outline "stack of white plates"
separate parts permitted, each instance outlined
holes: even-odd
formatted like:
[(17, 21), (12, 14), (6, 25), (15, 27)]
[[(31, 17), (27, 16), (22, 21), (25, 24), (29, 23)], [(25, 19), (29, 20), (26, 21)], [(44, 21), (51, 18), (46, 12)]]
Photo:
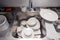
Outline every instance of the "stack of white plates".
[(34, 17), (33, 17), (31, 18), (27, 21), (27, 26), (33, 29), (34, 30), (36, 30), (40, 28), (40, 22), (38, 21), (39, 20)]
[[(23, 37), (24, 38), (34, 38), (35, 33), (36, 34), (40, 34), (40, 22), (38, 21), (39, 20), (34, 17), (31, 18), (27, 20), (29, 21), (22, 21), (20, 27), (17, 28), (17, 31), (18, 35)], [(23, 26), (26, 25), (27, 25), (27, 28)], [(37, 30), (37, 31), (36, 32), (36, 30)]]

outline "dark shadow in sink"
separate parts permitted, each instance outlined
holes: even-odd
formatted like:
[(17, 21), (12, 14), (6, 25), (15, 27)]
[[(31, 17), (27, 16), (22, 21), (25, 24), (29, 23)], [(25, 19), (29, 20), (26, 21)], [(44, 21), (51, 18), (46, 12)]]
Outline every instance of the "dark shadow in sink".
[(60, 29), (57, 28), (58, 24), (56, 25), (54, 25), (56, 32), (60, 33)]

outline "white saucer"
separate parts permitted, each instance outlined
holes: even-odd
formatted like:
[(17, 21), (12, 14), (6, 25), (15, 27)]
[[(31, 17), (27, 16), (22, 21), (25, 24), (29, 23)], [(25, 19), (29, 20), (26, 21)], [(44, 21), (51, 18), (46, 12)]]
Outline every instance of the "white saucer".
[[(27, 26), (35, 30), (40, 28), (40, 22), (38, 21), (38, 19), (35, 18), (35, 17), (30, 18), (27, 22)], [(28, 25), (30, 23), (31, 25), (36, 25), (32, 27)], [(33, 23), (33, 21), (36, 21)], [(33, 24), (31, 24), (32, 22)], [(35, 22), (36, 24), (34, 24)], [(29, 21), (29, 20), (31, 20)]]
[(23, 29), (23, 26), (19, 26), (21, 27), (17, 27), (17, 32), (20, 37), (21, 35), (21, 33)]
[[(34, 37), (34, 33), (33, 30), (31, 28), (24, 28), (21, 34), (23, 38), (33, 38)], [(26, 35), (30, 35), (31, 34), (31, 36), (30, 37), (26, 37)], [(25, 35), (25, 34), (27, 34)]]
[(58, 20), (58, 16), (57, 13), (49, 9), (41, 9), (40, 14), (41, 17), (46, 20), (50, 21), (54, 21)]

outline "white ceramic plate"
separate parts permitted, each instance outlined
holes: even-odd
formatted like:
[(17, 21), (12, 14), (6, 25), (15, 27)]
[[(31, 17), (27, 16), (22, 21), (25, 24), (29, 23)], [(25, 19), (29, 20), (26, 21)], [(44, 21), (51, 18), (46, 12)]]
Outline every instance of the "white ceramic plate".
[[(35, 17), (30, 18), (31, 20), (30, 21), (28, 20), (27, 23), (29, 23), (27, 24), (28, 27), (28, 24), (30, 23), (32, 25), (31, 23), (33, 23), (33, 24), (36, 23), (35, 26), (32, 27), (29, 26), (31, 28), (35, 30), (40, 28), (40, 22), (38, 21), (38, 19), (36, 19)], [(33, 23), (33, 21), (36, 21)], [(29, 21), (29, 22), (28, 21)]]
[(57, 13), (49, 9), (41, 9), (40, 14), (41, 17), (46, 20), (50, 21), (54, 21), (58, 20), (58, 16)]
[[(23, 29), (23, 30), (21, 34), (23, 38), (33, 38), (34, 37), (34, 33), (32, 29), (30, 28), (27, 28)], [(30, 33), (31, 35), (31, 37), (26, 37), (25, 34), (29, 35)]]

